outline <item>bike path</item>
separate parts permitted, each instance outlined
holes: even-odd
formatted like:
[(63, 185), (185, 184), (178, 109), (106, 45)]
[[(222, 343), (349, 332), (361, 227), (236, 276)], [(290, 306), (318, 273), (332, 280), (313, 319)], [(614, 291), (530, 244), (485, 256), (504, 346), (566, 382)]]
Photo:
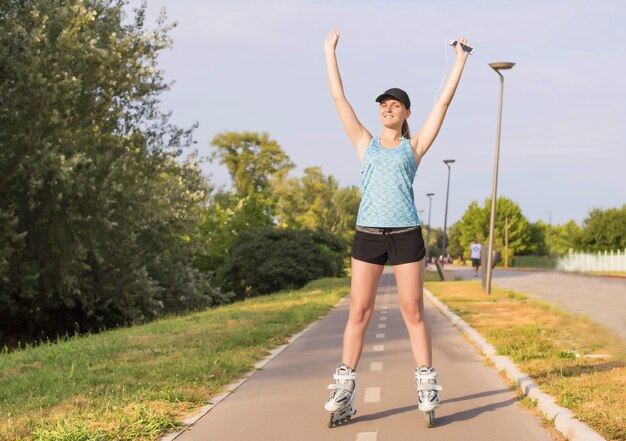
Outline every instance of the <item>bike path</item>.
[(357, 370), (358, 374), (356, 403), (357, 413), (348, 423), (332, 428), (327, 427), (328, 413), (322, 407), (328, 396), (326, 387), (331, 381), (333, 372), (340, 359), (342, 336), (348, 313), (349, 299), (345, 300), (197, 422), (186, 432), (177, 437), (176, 441), (263, 441), (267, 440), (288, 441), (398, 441), (411, 440), (448, 441), (474, 439), (485, 441), (547, 441), (552, 439), (536, 417), (518, 403), (515, 394), (494, 368), (485, 366), (483, 359), (448, 320), (427, 302), (425, 314), (432, 333), (434, 362), (444, 389), (441, 393), (442, 405), (437, 411), (436, 427), (428, 428), (423, 413), (417, 409), (417, 395), (413, 378), (414, 367), (406, 330), (400, 313), (393, 274), (386, 271), (381, 280), (374, 313), (367, 331), (363, 354)]

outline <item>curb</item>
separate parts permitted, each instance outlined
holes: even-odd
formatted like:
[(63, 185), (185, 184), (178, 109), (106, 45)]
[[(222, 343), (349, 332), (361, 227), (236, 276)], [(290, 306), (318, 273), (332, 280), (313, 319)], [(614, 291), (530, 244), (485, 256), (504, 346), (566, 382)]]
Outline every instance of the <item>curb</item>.
[(509, 379), (513, 381), (521, 390), (523, 394), (536, 401), (536, 405), (549, 420), (553, 421), (555, 428), (569, 440), (574, 441), (608, 441), (585, 423), (578, 421), (570, 410), (557, 405), (554, 398), (540, 390), (538, 385), (534, 383), (529, 375), (520, 371), (518, 367), (506, 356), (496, 355), (496, 349), (485, 340), (480, 334), (454, 313), (428, 290), (424, 289), (425, 295), (439, 310), (445, 316), (460, 330), (463, 335), (467, 336), (470, 340), (495, 366), (500, 371), (504, 371)]
[[(167, 434), (160, 438), (159, 441), (172, 441), (184, 433), (194, 424), (214, 408), (256, 373), (260, 370), (288, 347), (295, 341), (327, 315), (325, 314), (312, 323), (300, 332), (290, 337), (287, 343), (274, 349), (262, 360), (256, 363), (253, 370), (247, 373), (241, 378), (227, 385), (219, 395), (211, 397), (209, 403), (201, 408), (198, 412), (182, 421), (182, 424), (186, 426), (185, 429)], [(328, 312), (338, 307), (342, 302), (346, 301), (347, 296), (340, 299)]]

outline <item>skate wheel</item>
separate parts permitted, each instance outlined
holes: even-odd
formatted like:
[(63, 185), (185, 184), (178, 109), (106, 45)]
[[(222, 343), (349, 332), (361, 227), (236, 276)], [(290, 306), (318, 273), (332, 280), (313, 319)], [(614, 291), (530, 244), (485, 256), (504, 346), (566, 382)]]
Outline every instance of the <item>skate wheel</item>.
[(435, 412), (434, 410), (432, 411), (425, 412), (425, 417), (428, 427), (433, 427), (435, 423)]
[(328, 424), (328, 428), (332, 428), (334, 426), (333, 417), (334, 416), (332, 412), (329, 416), (327, 426)]

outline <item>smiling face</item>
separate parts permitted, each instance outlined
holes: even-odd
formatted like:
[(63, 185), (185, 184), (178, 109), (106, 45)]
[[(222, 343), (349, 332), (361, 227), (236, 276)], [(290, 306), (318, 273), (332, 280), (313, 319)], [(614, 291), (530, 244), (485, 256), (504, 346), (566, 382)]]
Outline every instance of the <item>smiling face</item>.
[(383, 100), (380, 104), (379, 113), (380, 120), (383, 126), (390, 128), (399, 129), (401, 128), (403, 123), (410, 115), (410, 110), (406, 109), (405, 105), (399, 101), (392, 98)]

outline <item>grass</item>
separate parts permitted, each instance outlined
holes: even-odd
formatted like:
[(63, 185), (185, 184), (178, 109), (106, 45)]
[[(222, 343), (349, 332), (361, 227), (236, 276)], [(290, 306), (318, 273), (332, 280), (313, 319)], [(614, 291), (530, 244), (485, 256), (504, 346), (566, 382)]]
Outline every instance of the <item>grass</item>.
[[(556, 398), (558, 404), (571, 410), (581, 420), (610, 440), (626, 440), (626, 362), (624, 341), (583, 317), (566, 313), (556, 308), (516, 292), (494, 288), (490, 296), (485, 295), (479, 281), (427, 283), (428, 289), (493, 345), (499, 354), (508, 356), (525, 372), (537, 382), (542, 390)], [(587, 358), (583, 356), (593, 354), (610, 354), (602, 358)]]
[(276, 293), (201, 312), (159, 320), (146, 325), (109, 331), (96, 335), (71, 338), (67, 340), (0, 354), (0, 440), (79, 440), (83, 441), (110, 440), (153, 440), (182, 426), (180, 421), (207, 403), (209, 397), (221, 391), (225, 385), (253, 369), (254, 364), (327, 311), (349, 292), (349, 278), (318, 280), (297, 291)]

